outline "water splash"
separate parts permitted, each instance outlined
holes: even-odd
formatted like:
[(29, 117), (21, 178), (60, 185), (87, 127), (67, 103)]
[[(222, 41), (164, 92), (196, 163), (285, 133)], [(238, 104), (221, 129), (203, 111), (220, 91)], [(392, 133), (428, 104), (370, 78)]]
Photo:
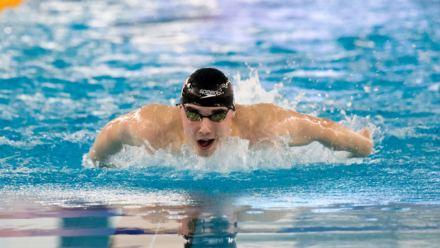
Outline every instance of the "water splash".
[[(115, 165), (119, 168), (123, 168), (127, 169), (131, 167), (140, 168), (154, 167), (158, 166), (171, 168), (177, 170), (187, 170), (199, 173), (203, 173), (216, 172), (220, 173), (243, 172), (249, 172), (257, 170), (270, 170), (311, 167), (318, 166), (334, 166), (338, 164), (347, 164), (362, 163), (363, 159), (359, 158), (355, 159), (347, 159), (348, 152), (333, 151), (316, 142), (304, 147), (287, 147), (287, 138), (281, 137), (280, 141), (285, 141), (276, 146), (262, 144), (249, 147), (249, 141), (241, 139), (237, 137), (229, 137), (224, 142), (213, 154), (211, 157), (205, 158), (197, 156), (192, 148), (187, 145), (182, 146), (182, 153), (178, 154), (172, 154), (170, 149), (164, 150), (160, 149), (156, 151), (154, 155), (149, 154), (143, 147), (124, 146), (122, 151), (110, 158), (109, 162)], [(93, 165), (85, 154), (83, 161), (83, 166), (91, 168)]]
[(241, 79), (241, 75), (238, 73), (233, 77), (234, 81), (233, 85), (235, 85), (234, 90), (235, 99), (236, 103), (241, 104), (271, 103), (282, 107), (288, 109), (295, 110), (296, 107), (301, 100), (302, 99), (307, 99), (303, 90), (295, 97), (293, 101), (289, 101), (282, 97), (280, 93), (283, 87), (283, 83), (274, 84), (274, 90), (266, 91), (261, 84), (258, 74), (258, 70), (251, 69), (248, 79)]

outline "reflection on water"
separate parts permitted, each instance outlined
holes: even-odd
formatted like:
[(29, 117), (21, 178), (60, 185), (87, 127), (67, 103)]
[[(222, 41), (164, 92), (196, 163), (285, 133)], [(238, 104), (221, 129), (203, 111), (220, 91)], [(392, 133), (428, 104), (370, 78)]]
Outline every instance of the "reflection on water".
[(389, 204), (385, 205), (359, 205), (353, 204), (322, 207), (274, 208), (258, 208), (248, 205), (237, 205), (232, 202), (213, 199), (217, 196), (194, 196), (191, 204), (178, 204), (162, 203), (134, 205), (130, 204), (104, 205), (95, 205), (88, 203), (75, 202), (76, 207), (70, 207), (48, 204), (44, 202), (28, 203), (18, 200), (6, 200), (1, 204), (0, 217), (0, 247), (138, 247), (280, 247), (291, 246), (295, 247), (316, 246), (343, 247), (394, 247), (435, 246), (440, 240), (440, 205), (430, 205)]

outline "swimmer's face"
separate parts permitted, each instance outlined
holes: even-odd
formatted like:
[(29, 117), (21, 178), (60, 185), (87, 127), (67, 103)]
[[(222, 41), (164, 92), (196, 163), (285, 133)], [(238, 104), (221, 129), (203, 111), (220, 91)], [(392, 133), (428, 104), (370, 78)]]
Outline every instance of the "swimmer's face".
[(215, 122), (208, 118), (204, 118), (200, 121), (190, 121), (187, 116), (184, 108), (182, 106), (180, 113), (183, 125), (184, 132), (190, 145), (194, 146), (197, 154), (203, 157), (210, 157), (213, 153), (230, 134), (232, 120), (235, 116), (234, 112), (224, 107), (203, 107), (191, 104), (185, 104), (185, 108), (192, 112), (196, 112), (203, 116), (208, 116), (223, 111), (227, 111), (227, 114), (224, 120), (220, 122)]

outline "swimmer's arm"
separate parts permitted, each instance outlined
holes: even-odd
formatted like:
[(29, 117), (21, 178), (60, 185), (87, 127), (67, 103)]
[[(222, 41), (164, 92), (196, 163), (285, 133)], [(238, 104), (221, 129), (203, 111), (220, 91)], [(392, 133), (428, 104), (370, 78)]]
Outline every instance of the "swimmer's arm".
[(121, 132), (119, 123), (117, 121), (113, 121), (106, 125), (97, 137), (92, 147), (89, 152), (89, 156), (92, 161), (96, 167), (114, 167), (110, 164), (108, 164), (108, 158), (113, 155), (121, 151), (123, 143), (121, 137)]
[[(160, 120), (167, 119), (163, 117), (163, 113), (169, 113), (165, 116), (169, 116), (170, 107), (162, 104), (152, 104), (141, 107), (142, 108), (117, 118), (106, 125), (96, 139), (94, 144), (89, 153), (90, 158), (96, 167), (116, 167), (109, 163), (109, 157), (121, 151), (124, 144), (131, 146), (144, 147), (149, 154), (154, 154), (154, 150), (161, 148), (168, 147), (170, 142), (163, 144), (159, 142), (163, 140), (164, 134), (168, 134), (174, 137), (174, 135), (170, 134), (169, 125)], [(143, 118), (142, 116), (162, 116), (162, 119), (158, 118), (155, 120)], [(175, 108), (170, 110), (177, 110)]]
[(126, 122), (120, 121), (120, 120), (129, 115), (127, 115), (116, 119), (106, 125), (100, 133), (96, 139), (92, 147), (89, 152), (89, 156), (92, 161), (96, 167), (116, 167), (107, 161), (109, 157), (121, 151), (124, 144), (133, 145), (131, 146), (137, 145), (129, 131)]
[(349, 157), (367, 157), (371, 152), (373, 147), (373, 143), (371, 135), (365, 127), (358, 133), (357, 133), (350, 129), (333, 121), (321, 118), (313, 117), (296, 113), (296, 122), (293, 128), (290, 128), (289, 132), (291, 135), (291, 140), (290, 145), (295, 146), (309, 144), (314, 141), (318, 141), (326, 147), (339, 151), (347, 151), (351, 153)]

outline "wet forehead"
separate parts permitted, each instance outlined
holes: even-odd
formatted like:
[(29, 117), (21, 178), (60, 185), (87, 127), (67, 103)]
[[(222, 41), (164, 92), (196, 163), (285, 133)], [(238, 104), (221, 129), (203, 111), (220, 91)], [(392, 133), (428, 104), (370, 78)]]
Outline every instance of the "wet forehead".
[(225, 111), (229, 110), (225, 107), (204, 107), (191, 104), (185, 104), (184, 106), (188, 108), (194, 109), (203, 114), (209, 114), (218, 111)]

